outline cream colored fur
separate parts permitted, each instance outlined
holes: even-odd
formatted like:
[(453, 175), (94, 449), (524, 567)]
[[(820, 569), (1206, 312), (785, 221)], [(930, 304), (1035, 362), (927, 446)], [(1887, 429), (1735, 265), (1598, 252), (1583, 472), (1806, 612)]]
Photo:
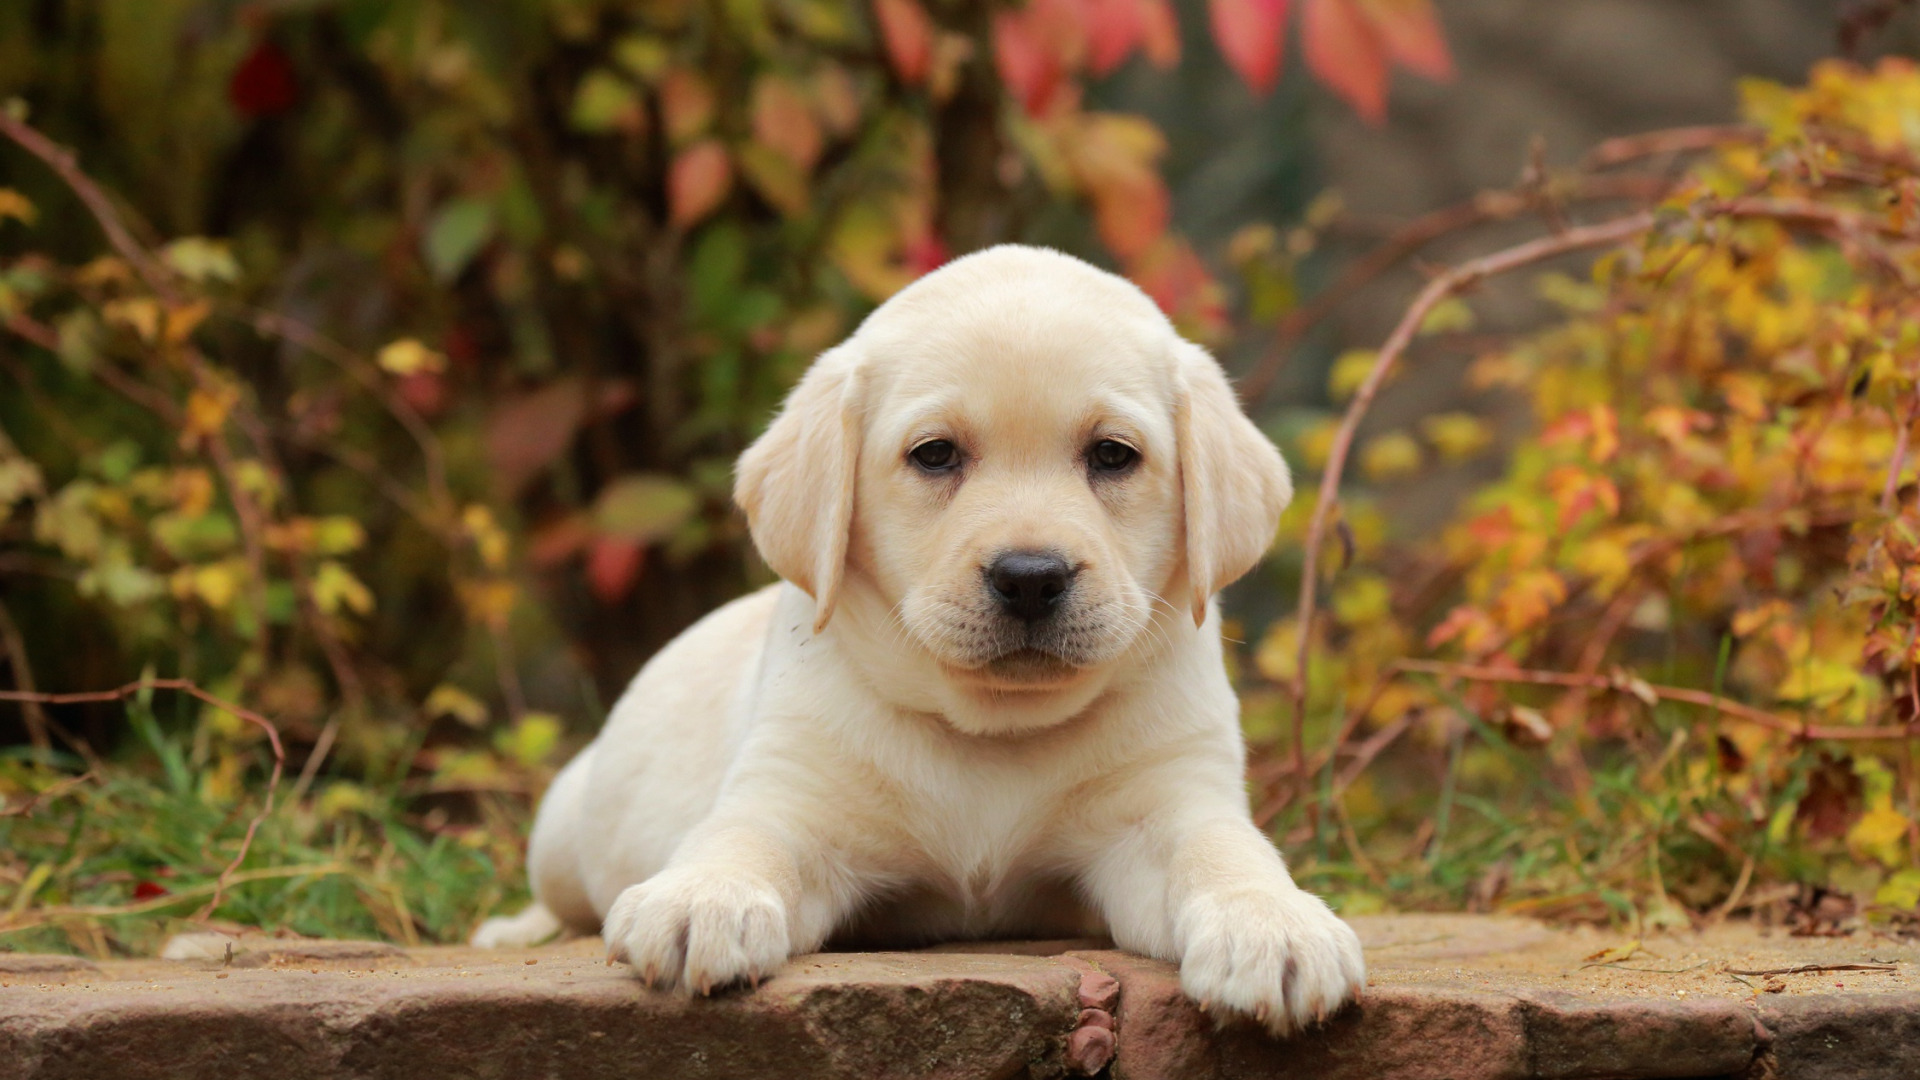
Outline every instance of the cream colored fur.
[[(810, 369), (768, 431), (740, 459), (736, 494), (765, 560), (786, 580), (716, 610), (645, 665), (595, 741), (561, 772), (541, 807), (530, 846), (534, 907), (480, 927), (476, 945), (525, 944), (562, 931), (602, 932), (610, 954), (655, 986), (699, 993), (768, 977), (790, 957), (838, 940), (898, 945), (964, 937), (1109, 933), (1121, 947), (1179, 963), (1186, 992), (1209, 1007), (1256, 1016), (1276, 1032), (1297, 1029), (1334, 1010), (1365, 983), (1359, 940), (1319, 899), (1299, 889), (1247, 811), (1237, 702), (1224, 668), (1214, 594), (1262, 557), (1292, 490), (1280, 455), (1241, 412), (1219, 367), (1131, 284), (1060, 253), (1008, 245), (958, 260), (902, 291)], [(1006, 550), (1060, 551), (1079, 569), (1045, 636), (999, 614), (984, 584), (983, 567)], [(929, 475), (908, 453), (932, 438), (955, 443), (965, 463), (950, 475)], [(1107, 438), (1140, 451), (1131, 473), (1095, 475), (1087, 448)]]

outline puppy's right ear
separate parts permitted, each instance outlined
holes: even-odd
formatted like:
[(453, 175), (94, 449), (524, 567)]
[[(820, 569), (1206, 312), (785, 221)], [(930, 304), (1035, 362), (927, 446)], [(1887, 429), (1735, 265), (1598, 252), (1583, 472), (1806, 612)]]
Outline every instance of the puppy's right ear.
[(774, 572), (812, 596), (816, 602), (815, 632), (825, 627), (832, 614), (844, 573), (851, 528), (857, 463), (861, 442), (861, 380), (851, 347), (844, 345), (820, 356), (792, 391), (771, 426), (738, 458), (734, 499), (747, 515), (753, 542)]

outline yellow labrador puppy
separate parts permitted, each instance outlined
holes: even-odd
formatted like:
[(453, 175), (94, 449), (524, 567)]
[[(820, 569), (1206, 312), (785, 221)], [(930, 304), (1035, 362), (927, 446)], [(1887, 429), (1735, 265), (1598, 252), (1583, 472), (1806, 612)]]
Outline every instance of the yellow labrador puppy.
[(599, 928), (610, 952), (654, 986), (701, 993), (762, 978), (829, 939), (904, 945), (956, 938), (1109, 933), (1120, 947), (1179, 963), (1185, 990), (1197, 1001), (1292, 1031), (1334, 1010), (1365, 982), (1358, 938), (1322, 901), (1298, 888), (1247, 810), (1237, 700), (1225, 674), (1214, 594), (1262, 558), (1292, 489), (1282, 457), (1241, 412), (1220, 368), (1130, 283), (1058, 252), (1006, 245), (957, 260), (900, 292), (809, 369), (768, 431), (739, 460), (736, 494), (759, 550), (784, 581), (719, 609), (663, 649), (635, 678), (597, 739), (560, 773), (537, 815), (529, 858), (535, 905), (480, 927), (476, 945), (514, 945)]

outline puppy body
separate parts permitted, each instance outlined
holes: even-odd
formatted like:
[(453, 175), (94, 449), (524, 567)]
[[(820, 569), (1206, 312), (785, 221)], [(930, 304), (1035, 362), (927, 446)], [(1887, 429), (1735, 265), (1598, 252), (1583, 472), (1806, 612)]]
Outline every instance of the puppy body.
[(1177, 336), (1149, 300), (1125, 282), (1055, 252), (1001, 247), (948, 265), (882, 306), (848, 342), (816, 362), (766, 436), (742, 457), (738, 494), (762, 553), (786, 580), (722, 608), (679, 637), (642, 669), (596, 740), (558, 776), (536, 820), (529, 858), (536, 906), (480, 928), (476, 944), (520, 944), (566, 928), (594, 930), (650, 983), (701, 992), (767, 976), (790, 956), (836, 940), (898, 945), (961, 937), (1111, 934), (1120, 947), (1178, 962), (1195, 999), (1291, 1030), (1333, 1010), (1365, 981), (1358, 940), (1318, 899), (1298, 889), (1247, 812), (1237, 702), (1225, 672), (1212, 593), (1258, 561), (1290, 492), (1284, 463), (1240, 412), (1216, 363)]

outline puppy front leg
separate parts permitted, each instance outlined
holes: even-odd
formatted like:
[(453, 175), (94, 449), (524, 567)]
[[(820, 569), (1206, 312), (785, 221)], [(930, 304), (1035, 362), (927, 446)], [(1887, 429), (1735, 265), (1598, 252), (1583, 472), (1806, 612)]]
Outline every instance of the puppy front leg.
[(609, 959), (626, 962), (652, 987), (705, 995), (740, 982), (756, 985), (796, 953), (815, 951), (824, 941), (844, 907), (823, 885), (825, 860), (798, 839), (747, 823), (698, 828), (661, 872), (619, 894), (602, 926)]
[(1184, 814), (1171, 808), (1118, 834), (1090, 868), (1088, 884), (1119, 946), (1179, 963), (1183, 990), (1204, 1008), (1249, 1014), (1276, 1034), (1290, 1034), (1324, 1018), (1360, 992), (1365, 983), (1364, 960), (1357, 935), (1318, 898), (1297, 887), (1275, 848), (1242, 813)]

